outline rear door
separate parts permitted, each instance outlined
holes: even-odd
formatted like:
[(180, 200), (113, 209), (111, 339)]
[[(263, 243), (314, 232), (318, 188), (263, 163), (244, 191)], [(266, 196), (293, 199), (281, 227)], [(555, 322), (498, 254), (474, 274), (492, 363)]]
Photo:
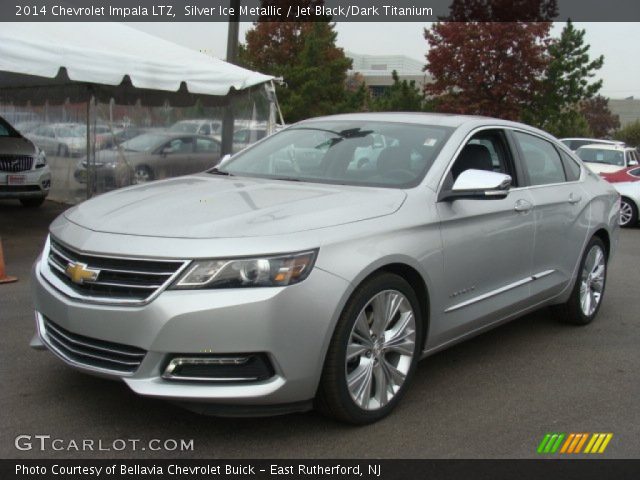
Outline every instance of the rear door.
[(437, 209), (441, 224), (444, 262), (443, 280), (446, 285), (448, 297), (444, 311), (444, 321), (431, 327), (438, 331), (431, 331), (435, 341), (448, 341), (470, 331), (487, 325), (523, 307), (529, 299), (534, 231), (531, 196), (528, 189), (519, 188), (521, 175), (517, 170), (510, 143), (504, 129), (491, 129), (477, 132), (462, 149), (444, 179), (441, 192), (451, 188), (456, 177), (470, 165), (475, 169), (489, 170), (507, 174), (512, 177), (512, 189), (505, 199), (460, 199), (437, 202)]
[(580, 180), (581, 166), (561, 149), (545, 138), (522, 131), (512, 131), (527, 186), (533, 200), (533, 217), (535, 221), (535, 240), (533, 252), (533, 276), (537, 279), (532, 284), (532, 295), (539, 300), (560, 292), (572, 277), (586, 239), (589, 225), (588, 216), (588, 196), (583, 190)]

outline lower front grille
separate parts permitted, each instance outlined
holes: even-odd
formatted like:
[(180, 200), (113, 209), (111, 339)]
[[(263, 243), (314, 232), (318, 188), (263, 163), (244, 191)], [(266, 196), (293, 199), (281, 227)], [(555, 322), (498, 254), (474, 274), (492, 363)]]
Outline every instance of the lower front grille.
[(5, 172), (20, 172), (27, 171), (31, 170), (33, 163), (33, 156), (23, 155), (1, 154), (0, 157), (0, 171)]
[(91, 338), (72, 333), (55, 324), (48, 318), (42, 316), (41, 332), (48, 343), (62, 358), (75, 364), (97, 370), (103, 370), (125, 374), (135, 374), (146, 354), (145, 350), (135, 347)]

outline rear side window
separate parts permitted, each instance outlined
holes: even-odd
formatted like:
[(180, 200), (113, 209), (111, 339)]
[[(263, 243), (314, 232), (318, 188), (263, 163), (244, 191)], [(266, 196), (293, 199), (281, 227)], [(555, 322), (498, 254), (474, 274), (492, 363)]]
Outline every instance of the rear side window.
[(637, 168), (630, 170), (628, 173), (632, 176), (640, 178), (640, 168)]
[(519, 145), (522, 156), (523, 168), (527, 175), (531, 186), (561, 183), (567, 180), (564, 170), (561, 158), (552, 143), (532, 135), (520, 132), (514, 132), (514, 136)]
[(560, 151), (560, 155), (562, 159), (564, 165), (566, 177), (567, 177), (567, 181), (576, 181), (579, 179), (581, 170), (579, 165), (576, 161), (563, 151)]

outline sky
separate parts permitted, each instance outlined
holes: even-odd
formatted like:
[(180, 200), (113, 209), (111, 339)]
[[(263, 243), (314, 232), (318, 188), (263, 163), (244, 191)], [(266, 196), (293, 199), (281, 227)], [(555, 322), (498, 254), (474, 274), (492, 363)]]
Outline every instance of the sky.
[[(590, 44), (592, 58), (602, 54), (605, 58), (605, 63), (598, 75), (604, 82), (601, 93), (611, 98), (640, 97), (640, 23), (593, 23), (575, 22), (576, 27), (586, 30), (586, 42)], [(392, 23), (338, 22), (335, 27), (338, 33), (337, 42), (339, 46), (350, 52), (362, 54), (400, 54), (425, 62), (425, 55), (428, 47), (422, 33), (427, 23)], [(216, 57), (225, 59), (226, 50), (227, 24), (222, 22), (208, 23), (140, 23), (132, 22), (127, 25), (195, 50), (205, 50)], [(240, 24), (240, 40), (243, 41), (245, 33), (253, 25), (249, 22)], [(558, 36), (563, 28), (564, 23), (556, 23), (552, 32), (553, 36)]]

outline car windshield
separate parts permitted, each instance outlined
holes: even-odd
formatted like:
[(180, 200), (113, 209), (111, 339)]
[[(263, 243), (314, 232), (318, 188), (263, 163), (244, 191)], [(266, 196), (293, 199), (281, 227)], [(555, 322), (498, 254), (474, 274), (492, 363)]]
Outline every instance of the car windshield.
[(0, 137), (19, 137), (21, 136), (10, 124), (0, 117)]
[(447, 127), (400, 123), (356, 121), (307, 122), (282, 131), (237, 155), (216, 171), (233, 175), (336, 184), (405, 188), (417, 185), (425, 175), (453, 130)]
[(596, 163), (620, 166), (625, 166), (624, 157), (624, 152), (619, 150), (602, 149), (592, 148), (579, 148), (576, 153), (585, 162)]
[(198, 130), (199, 124), (195, 122), (177, 122), (169, 128), (169, 132), (184, 133), (196, 133)]
[(125, 150), (137, 152), (147, 152), (152, 150), (156, 148), (163, 140), (167, 140), (166, 136), (158, 134), (142, 134), (124, 142), (120, 146)]

